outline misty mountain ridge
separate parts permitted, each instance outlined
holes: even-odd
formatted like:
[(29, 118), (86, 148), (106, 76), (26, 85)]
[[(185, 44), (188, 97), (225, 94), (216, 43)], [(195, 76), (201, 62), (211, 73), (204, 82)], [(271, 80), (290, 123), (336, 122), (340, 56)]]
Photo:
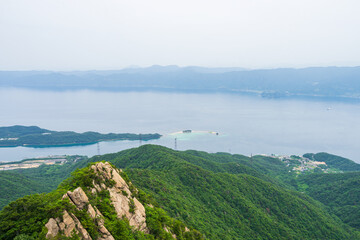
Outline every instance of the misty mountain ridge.
[(84, 89), (110, 91), (152, 91), (199, 92), (213, 92), (257, 95), (267, 98), (292, 97), (332, 97), (356, 99), (360, 99), (360, 67), (315, 67), (299, 69), (283, 68), (275, 69), (247, 70), (240, 68), (214, 68), (192, 67), (179, 67), (175, 65), (165, 66), (156, 65), (146, 68), (129, 68), (120, 70), (98, 71), (71, 71), (67, 72), (37, 71), (0, 71), (0, 87), (5, 88), (9, 87), (48, 90), (73, 90)]

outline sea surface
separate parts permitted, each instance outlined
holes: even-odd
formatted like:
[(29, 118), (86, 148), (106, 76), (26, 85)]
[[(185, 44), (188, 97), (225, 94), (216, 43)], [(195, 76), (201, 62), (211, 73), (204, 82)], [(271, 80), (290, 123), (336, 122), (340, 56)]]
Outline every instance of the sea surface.
[[(17, 89), (0, 89), (0, 126), (23, 125), (30, 126), (34, 125), (51, 130), (84, 132), (89, 131), (123, 133), (159, 133), (163, 135), (161, 139), (144, 142), (134, 141), (113, 141), (83, 146), (40, 148), (17, 147), (13, 148), (0, 148), (0, 161), (4, 162), (21, 160), (27, 158), (64, 154), (71, 155), (77, 154), (90, 156), (115, 152), (145, 144), (158, 144), (180, 150), (193, 149), (211, 152), (227, 152), (247, 155), (258, 154), (300, 155), (310, 152), (327, 152), (349, 158), (360, 163), (360, 103), (331, 100), (267, 99), (255, 96), (247, 96), (231, 94), (203, 94), (152, 92), (107, 92), (83, 90), (79, 91), (44, 91)], [(182, 130), (193, 130), (190, 134), (182, 133)]]

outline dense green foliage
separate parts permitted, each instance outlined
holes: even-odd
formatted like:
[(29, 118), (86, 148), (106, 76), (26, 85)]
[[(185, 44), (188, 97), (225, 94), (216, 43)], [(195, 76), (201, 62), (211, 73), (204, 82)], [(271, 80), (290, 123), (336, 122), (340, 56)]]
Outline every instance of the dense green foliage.
[[(8, 171), (0, 171), (0, 209), (1, 209), (10, 202), (15, 200), (26, 195), (37, 193), (42, 193), (49, 192), (57, 188), (57, 187), (64, 179), (68, 178), (75, 169), (83, 167), (87, 164), (87, 157), (81, 157), (77, 160), (78, 156), (69, 156), (67, 162), (63, 165), (42, 165), (37, 168), (24, 169), (20, 169)], [(76, 162), (73, 159), (77, 159)]]
[[(88, 205), (80, 211), (66, 199), (62, 200), (63, 194), (76, 188), (81, 187), (89, 198), (89, 203), (97, 208), (102, 213), (104, 220), (104, 224), (115, 239), (130, 240), (149, 240), (160, 239), (162, 240), (173, 239), (172, 234), (177, 234), (177, 239), (184, 240), (198, 240), (203, 239), (202, 234), (195, 230), (189, 230), (183, 223), (168, 216), (166, 212), (159, 208), (148, 205), (150, 202), (154, 203), (150, 196), (136, 189), (129, 180), (125, 173), (126, 178), (132, 189), (138, 198), (146, 207), (146, 222), (150, 233), (148, 234), (138, 231), (131, 227), (128, 220), (124, 217), (119, 219), (113, 206), (110, 200), (110, 194), (108, 190), (104, 189), (96, 194), (91, 194), (90, 189), (95, 181), (96, 184), (103, 184), (110, 188), (115, 185), (112, 180), (104, 180), (88, 166), (89, 167), (79, 169), (72, 173), (73, 176), (62, 182), (57, 190), (47, 194), (37, 194), (24, 197), (17, 200), (11, 203), (0, 212), (0, 240), (21, 239), (45, 239), (47, 229), (44, 227), (49, 218), (61, 217), (64, 210), (75, 215), (92, 238), (96, 239), (100, 237), (100, 233), (95, 220), (91, 219), (88, 213)], [(75, 236), (69, 238), (60, 236), (55, 239), (79, 239)]]
[[(49, 146), (75, 145), (90, 144), (102, 141), (111, 140), (144, 140), (157, 139), (162, 136), (158, 134), (132, 134), (128, 133), (116, 134), (114, 133), (104, 134), (93, 132), (78, 133), (70, 131), (51, 131), (33, 126), (32, 127), (18, 126), (13, 126), (11, 127), (0, 127), (0, 136), (3, 136), (3, 138), (0, 142), (0, 147), (28, 146), (36, 147)], [(8, 138), (16, 138), (14, 139), (6, 139)]]
[[(210, 154), (205, 152), (191, 150), (183, 152), (188, 154), (183, 157), (183, 159), (201, 167), (215, 172), (225, 172), (233, 174), (243, 173), (248, 174), (279, 185), (289, 187), (296, 185), (294, 181), (295, 176), (295, 172), (289, 172), (289, 168), (286, 167), (279, 159), (265, 156), (258, 155), (251, 157), (246, 156), (237, 154), (221, 153)], [(198, 161), (188, 161), (194, 158), (194, 156), (200, 157)], [(218, 170), (214, 167), (209, 167), (214, 165), (223, 170)]]
[[(146, 207), (147, 215), (152, 216), (146, 220), (152, 234), (160, 239), (169, 239), (170, 235), (164, 230), (164, 226), (170, 227), (172, 232), (178, 232), (185, 239), (196, 239), (202, 235), (195, 231), (185, 234), (183, 221), (189, 227), (197, 229), (209, 239), (360, 239), (360, 234), (346, 224), (358, 229), (360, 216), (359, 206), (359, 173), (329, 174), (295, 174), (279, 159), (262, 156), (249, 157), (224, 153), (211, 154), (197, 151), (176, 151), (160, 146), (146, 145), (138, 148), (91, 158), (89, 162), (107, 161), (124, 170), (122, 177), (130, 184), (130, 180), (141, 190), (132, 192)], [(104, 213), (106, 227), (120, 239), (152, 239), (146, 235), (134, 232), (126, 221), (114, 221), (114, 211), (108, 203), (108, 193), (104, 192), (89, 201)], [(86, 189), (96, 176), (86, 168), (75, 172), (71, 178), (63, 183), (58, 190), (50, 195), (80, 186)], [(29, 170), (21, 170), (24, 176), (34, 176), (33, 181), (46, 181), (54, 174), (46, 175), (32, 168), (30, 175)], [(0, 225), (3, 217), (13, 210), (11, 204), (0, 213)], [(94, 232), (90, 222), (83, 216), (81, 221), (85, 223), (89, 232)], [(73, 166), (57, 170), (68, 174)], [(41, 201), (34, 200), (36, 206), (42, 209)], [(16, 235), (23, 233), (31, 236), (29, 231), (17, 231)], [(39, 214), (33, 212), (34, 216), (42, 215), (40, 210)], [(53, 207), (59, 206), (54, 200)], [(148, 203), (155, 207), (149, 209)], [(37, 227), (37, 231), (41, 233), (42, 229)], [(49, 195), (39, 195), (45, 198)], [(42, 221), (40, 216), (36, 221)], [(108, 187), (113, 183), (107, 182)]]
[(315, 174), (303, 175), (299, 177), (299, 185), (308, 195), (330, 207), (331, 212), (335, 213), (338, 217), (351, 226), (360, 230), (360, 172), (355, 172), (351, 173), (325, 174)]
[[(253, 159), (248, 159), (248, 163), (244, 166), (241, 162), (247, 159), (243, 156), (234, 156), (223, 154), (209, 154), (193, 151), (179, 152), (158, 146), (147, 145), (136, 149), (132, 149), (113, 154), (101, 156), (101, 158), (111, 162), (117, 167), (124, 168), (134, 183), (142, 189), (153, 196), (160, 205), (173, 216), (204, 233), (209, 239), (263, 239), (351, 239), (355, 237), (352, 232), (337, 219), (329, 215), (323, 206), (305, 195), (292, 191), (286, 190), (277, 184), (266, 182), (272, 174), (285, 171), (283, 166), (278, 161), (260, 156)], [(262, 165), (267, 160), (268, 164)], [(256, 163), (259, 167), (254, 166)]]
[(65, 202), (61, 200), (61, 196), (66, 192), (63, 191), (56, 191), (49, 194), (40, 194), (30, 195), (19, 199), (11, 203), (0, 212), (0, 239), (12, 240), (18, 235), (23, 234), (34, 237), (36, 239), (40, 239), (41, 234), (47, 221), (51, 217), (58, 217), (64, 209), (72, 207)]
[[(147, 151), (149, 154), (141, 154), (139, 151), (131, 149), (112, 154), (108, 154), (98, 157), (94, 157), (91, 161), (102, 160), (113, 161), (113, 159), (124, 156), (124, 157), (119, 166), (122, 168), (141, 168), (162, 169), (175, 168), (187, 162), (213, 172), (224, 172), (234, 174), (245, 173), (277, 184), (290, 186), (292, 184), (291, 180), (295, 177), (294, 173), (288, 172), (289, 169), (279, 160), (274, 158), (262, 156), (255, 156), (251, 158), (238, 154), (232, 155), (228, 153), (220, 153), (210, 154), (205, 152), (190, 150), (182, 152), (174, 151), (170, 149), (154, 146), (151, 146), (151, 149)], [(154, 153), (151, 152), (152, 149), (158, 150), (160, 148), (163, 155), (160, 162), (158, 157), (159, 152), (154, 151)], [(171, 154), (171, 158), (167, 158), (167, 154)], [(290, 184), (284, 184), (288, 182)]]
[(346, 158), (322, 152), (323, 153), (312, 154), (314, 153), (308, 153), (303, 155), (304, 157), (317, 161), (324, 162), (330, 167), (336, 168), (343, 171), (360, 171), (360, 164), (358, 164)]
[(17, 199), (26, 195), (37, 193), (46, 192), (50, 190), (48, 187), (40, 182), (35, 181), (30, 178), (17, 173), (12, 171), (2, 171), (0, 174), (0, 190), (1, 194), (0, 201), (0, 209), (12, 201)]
[(16, 126), (4, 127), (0, 127), (0, 138), (14, 138), (22, 136), (36, 134), (40, 134), (50, 132), (48, 133), (52, 132), (45, 129), (42, 129), (36, 126), (26, 126), (14, 125)]

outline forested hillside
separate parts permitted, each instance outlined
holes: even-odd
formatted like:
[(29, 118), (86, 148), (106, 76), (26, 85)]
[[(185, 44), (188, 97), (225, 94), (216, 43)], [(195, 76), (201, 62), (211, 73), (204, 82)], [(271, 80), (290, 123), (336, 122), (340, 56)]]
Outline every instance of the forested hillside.
[[(262, 166), (258, 172), (256, 166), (250, 167), (245, 166), (240, 163), (230, 159), (226, 162), (227, 155), (220, 154), (221, 158), (216, 161), (211, 161), (198, 156), (206, 153), (192, 152), (179, 152), (159, 146), (146, 145), (137, 149), (126, 150), (116, 154), (111, 154), (97, 157), (111, 162), (116, 166), (124, 169), (135, 184), (154, 197), (171, 216), (175, 216), (206, 234), (211, 239), (236, 239), (241, 238), (304, 239), (328, 238), (337, 239), (354, 237), (341, 222), (328, 214), (323, 206), (305, 195), (297, 192), (284, 189), (277, 184), (270, 183), (259, 178), (267, 179), (273, 174), (284, 171), (284, 166), (275, 161), (271, 168), (266, 169), (266, 164), (262, 165), (263, 158), (259, 157), (258, 165)], [(238, 173), (229, 174), (236, 168), (223, 168), (231, 162), (239, 168)], [(250, 166), (252, 159), (242, 156), (234, 156), (240, 159), (248, 159)], [(207, 158), (216, 158), (216, 154), (212, 154)], [(198, 165), (208, 166), (206, 170)], [(248, 174), (240, 173), (242, 168)]]
[[(124, 170), (133, 184), (146, 194), (148, 200), (156, 206), (166, 210), (170, 216), (185, 223), (189, 227), (197, 229), (208, 239), (360, 239), (358, 222), (359, 216), (358, 207), (360, 196), (358, 189), (358, 173), (320, 174), (309, 173), (301, 174), (291, 171), (285, 163), (276, 158), (261, 156), (246, 157), (242, 155), (223, 153), (211, 154), (192, 150), (182, 152), (155, 145), (145, 145), (141, 147), (95, 157), (68, 167), (58, 166), (58, 174), (45, 175), (39, 169), (22, 170), (28, 176), (38, 176), (33, 181), (41, 182), (51, 178), (64, 179), (75, 167), (83, 167), (89, 162), (107, 161)], [(50, 172), (55, 170), (49, 166), (42, 166)], [(334, 155), (328, 154), (329, 159)]]
[(49, 192), (57, 188), (57, 187), (62, 181), (70, 176), (72, 172), (79, 168), (85, 167), (87, 164), (87, 157), (83, 157), (76, 162), (71, 160), (67, 161), (64, 165), (46, 165), (44, 164), (37, 168), (24, 169), (20, 169), (7, 171), (0, 171), (0, 209), (1, 209), (10, 202), (15, 200), (26, 195), (37, 193), (44, 193)]
[(126, 174), (107, 163), (99, 162), (74, 172), (71, 177), (62, 183), (57, 190), (47, 194), (40, 194), (28, 196), (17, 200), (6, 207), (0, 213), (0, 240), (25, 239), (29, 240), (48, 239), (95, 239), (112, 240), (116, 239), (131, 240), (172, 239), (191, 240), (203, 240), (202, 234), (194, 229), (190, 229), (181, 222), (170, 217), (161, 209), (156, 206), (156, 202), (152, 200), (144, 193), (136, 188), (129, 180)]
[(323, 174), (313, 174), (300, 176), (298, 180), (300, 189), (306, 192), (310, 196), (328, 206), (331, 212), (335, 214), (346, 223), (355, 228), (360, 229), (360, 172), (353, 172), (351, 173)]
[(303, 156), (316, 161), (325, 162), (328, 166), (336, 168), (343, 171), (360, 171), (360, 164), (358, 164), (346, 158), (326, 153), (319, 153), (315, 154), (311, 153), (308, 153)]

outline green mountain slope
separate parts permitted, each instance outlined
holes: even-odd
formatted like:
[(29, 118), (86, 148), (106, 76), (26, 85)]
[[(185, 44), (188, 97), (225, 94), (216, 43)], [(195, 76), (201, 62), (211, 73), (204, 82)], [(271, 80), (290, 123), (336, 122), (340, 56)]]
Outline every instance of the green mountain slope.
[[(167, 211), (170, 216), (185, 223), (189, 227), (197, 229), (209, 239), (360, 239), (359, 233), (331, 213), (335, 213), (344, 221), (352, 226), (357, 227), (356, 222), (346, 220), (336, 210), (343, 206), (331, 204), (342, 198), (351, 201), (353, 197), (348, 197), (346, 191), (342, 192), (341, 187), (334, 192), (334, 199), (327, 202), (313, 194), (320, 190), (319, 196), (326, 198), (327, 189), (323, 186), (312, 184), (312, 180), (322, 182), (316, 179), (306, 179), (307, 176), (298, 177), (287, 168), (285, 164), (278, 159), (261, 156), (249, 157), (224, 153), (211, 154), (197, 151), (175, 151), (164, 147), (152, 145), (145, 145), (138, 148), (130, 149), (116, 153), (92, 157), (88, 162), (108, 161), (125, 171), (135, 186), (144, 191), (144, 201)], [(27, 201), (34, 202), (34, 206), (30, 207), (35, 214), (38, 208), (51, 212), (43, 202), (56, 202), (53, 194), (26, 197), (10, 204), (11, 208), (23, 208)], [(34, 170), (29, 176), (36, 176), (33, 180), (39, 182), (51, 178), (51, 174)], [(318, 174), (322, 177), (328, 176), (329, 180), (324, 180), (334, 185), (338, 184), (336, 177), (341, 175), (331, 174)], [(73, 166), (63, 170), (64, 175), (60, 175), (60, 167), (57, 179), (64, 179)], [(354, 205), (346, 205), (340, 209), (344, 214), (354, 209)], [(294, 191), (299, 185), (306, 189), (307, 194)], [(5, 216), (9, 209), (5, 207), (0, 215), (0, 219)], [(360, 214), (356, 211), (351, 216), (353, 221)], [(307, 195), (308, 194), (323, 202), (327, 207)], [(348, 185), (353, 181), (352, 177), (347, 177)], [(85, 166), (86, 161), (79, 163), (79, 167)], [(53, 171), (50, 165), (47, 171)], [(310, 173), (308, 176), (318, 176)], [(30, 212), (27, 218), (31, 217)], [(356, 189), (355, 185), (351, 186)]]
[(357, 229), (360, 230), (360, 172), (353, 172), (349, 173), (327, 174), (317, 174), (303, 175), (299, 177), (299, 184), (308, 195), (330, 207), (330, 211), (336, 214), (344, 222)]
[(315, 153), (317, 154), (309, 153), (303, 155), (303, 156), (310, 159), (317, 161), (324, 162), (330, 167), (336, 168), (343, 171), (360, 171), (360, 164), (358, 164), (346, 158), (322, 152), (323, 153)]
[(17, 173), (10, 171), (6, 172), (0, 172), (0, 183), (1, 181), (0, 190), (1, 194), (0, 203), (0, 209), (12, 201), (17, 199), (26, 195), (42, 192), (45, 192), (51, 190), (39, 182), (32, 180), (32, 179)]
[[(277, 185), (246, 174), (230, 174), (220, 169), (216, 162), (204, 159), (183, 160), (187, 157), (176, 151), (158, 146), (145, 145), (137, 149), (132, 149), (113, 154), (97, 157), (112, 162), (116, 167), (124, 168), (134, 183), (155, 198), (162, 208), (168, 211), (172, 217), (176, 217), (205, 234), (209, 239), (354, 239), (352, 233), (337, 219), (330, 216), (322, 206), (307, 196), (293, 191), (286, 190)], [(205, 165), (206, 160), (214, 171), (204, 169), (193, 163)]]
[(22, 169), (13, 170), (7, 171), (0, 171), (0, 209), (1, 209), (10, 202), (15, 200), (26, 195), (38, 193), (46, 193), (51, 191), (57, 188), (62, 181), (70, 176), (72, 172), (79, 168), (85, 167), (87, 164), (87, 157), (82, 157), (76, 162), (74, 162), (72, 157), (69, 157), (69, 160), (63, 165), (42, 165), (38, 168)]
[[(241, 173), (245, 173), (279, 185), (288, 187), (293, 188), (296, 184), (294, 181), (296, 174), (290, 171), (283, 162), (276, 158), (258, 155), (250, 157), (245, 156), (237, 154), (221, 153), (209, 154), (209, 153), (191, 150), (183, 152), (192, 156), (196, 156), (206, 160), (201, 165), (197, 162), (193, 161), (193, 163), (204, 168), (213, 171), (215, 170), (208, 167), (211, 164), (215, 164), (218, 166), (220, 166), (223, 171), (234, 174)], [(182, 159), (189, 159), (191, 156), (186, 156)]]
[(146, 151), (134, 149), (125, 150), (118, 153), (104, 155), (97, 159), (101, 159), (112, 160), (121, 156), (125, 156), (119, 163), (121, 167), (136, 168), (147, 168), (154, 169), (173, 168), (186, 162), (216, 173), (221, 172), (235, 174), (243, 173), (263, 179), (263, 180), (279, 184), (284, 186), (291, 187), (291, 180), (297, 175), (289, 171), (289, 170), (279, 159), (262, 156), (255, 156), (251, 158), (246, 156), (237, 154), (233, 155), (226, 153), (219, 153), (211, 154), (204, 152), (192, 150), (181, 152), (159, 146), (146, 145), (141, 148), (144, 149), (150, 148)]
[(187, 228), (183, 223), (170, 217), (161, 209), (155, 206), (156, 202), (152, 200), (143, 192), (135, 188), (124, 173), (107, 163), (101, 162), (92, 164), (85, 168), (75, 171), (70, 178), (63, 182), (56, 191), (46, 194), (31, 195), (17, 200), (4, 208), (0, 213), (0, 239), (8, 240), (21, 237), (28, 239), (104, 239), (109, 240), (113, 239), (136, 240), (171, 239), (192, 240), (203, 239), (201, 233), (195, 230)]

